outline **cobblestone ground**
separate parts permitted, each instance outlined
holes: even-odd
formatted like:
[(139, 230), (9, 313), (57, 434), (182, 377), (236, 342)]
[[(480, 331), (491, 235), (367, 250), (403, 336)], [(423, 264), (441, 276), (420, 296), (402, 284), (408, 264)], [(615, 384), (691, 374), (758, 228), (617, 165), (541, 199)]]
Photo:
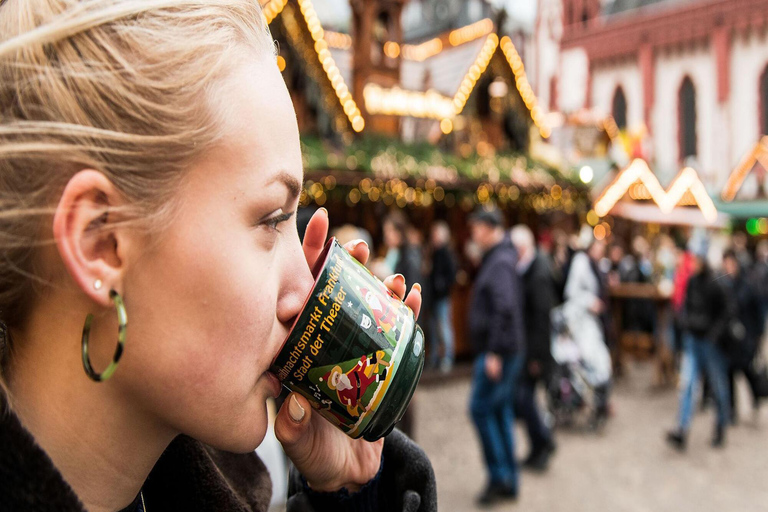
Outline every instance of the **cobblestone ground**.
[[(627, 374), (616, 386), (613, 398), (614, 415), (602, 435), (563, 431), (557, 433), (558, 450), (548, 473), (541, 475), (522, 473), (521, 494), (518, 503), (497, 506), (499, 510), (519, 510), (529, 512), (689, 512), (768, 511), (768, 407), (764, 407), (759, 418), (752, 418), (744, 382), (740, 382), (740, 423), (730, 430), (726, 449), (714, 450), (709, 445), (714, 411), (699, 413), (694, 421), (687, 453), (681, 455), (664, 445), (663, 434), (674, 422), (677, 406), (676, 394), (673, 390), (655, 391), (651, 389), (651, 368), (646, 362), (629, 365)], [(475, 511), (474, 499), (485, 483), (485, 474), (478, 440), (467, 413), (469, 379), (463, 378), (421, 387), (415, 399), (416, 421), (416, 439), (429, 456), (436, 471), (440, 510), (450, 512)], [(526, 451), (525, 440), (518, 426), (517, 450), (521, 458)]]

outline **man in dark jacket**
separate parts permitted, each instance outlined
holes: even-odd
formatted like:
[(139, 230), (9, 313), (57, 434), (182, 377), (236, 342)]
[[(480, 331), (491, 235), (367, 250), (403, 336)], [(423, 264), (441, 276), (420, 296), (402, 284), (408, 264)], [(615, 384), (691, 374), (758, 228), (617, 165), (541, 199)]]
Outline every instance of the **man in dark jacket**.
[(502, 217), (499, 211), (480, 209), (470, 217), (472, 239), (480, 248), (484, 254), (474, 285), (469, 312), (470, 338), (477, 356), (474, 364), (470, 405), (471, 414), (482, 444), (489, 480), (488, 486), (479, 498), (480, 504), (487, 505), (504, 499), (516, 499), (518, 492), (518, 470), (515, 457), (513, 425), (513, 398), (518, 377), (524, 359), (524, 336), (519, 279), (516, 272), (517, 257), (511, 242), (505, 236)]
[(437, 367), (440, 354), (440, 349), (442, 345), (442, 358), (439, 363), (440, 370), (444, 373), (448, 373), (452, 368), (454, 357), (454, 337), (452, 321), (450, 294), (455, 281), (456, 271), (455, 259), (450, 247), (450, 231), (446, 222), (438, 221), (432, 227), (431, 236), (432, 250), (432, 266), (430, 278), (432, 304), (430, 337), (429, 366), (433, 368)]
[(728, 359), (728, 385), (731, 410), (731, 419), (735, 422), (736, 417), (735, 376), (738, 372), (743, 373), (749, 384), (752, 394), (754, 412), (758, 411), (761, 397), (759, 380), (760, 378), (752, 363), (755, 357), (764, 332), (764, 320), (761, 301), (754, 282), (750, 280), (740, 265), (737, 254), (731, 250), (727, 250), (723, 257), (724, 282), (727, 284), (729, 300), (733, 302), (735, 309), (724, 348)]
[(510, 237), (519, 257), (517, 271), (522, 280), (525, 325), (526, 355), (525, 365), (520, 378), (516, 404), (516, 412), (525, 422), (529, 438), (530, 453), (525, 460), (524, 466), (537, 471), (543, 471), (547, 469), (550, 457), (555, 449), (552, 433), (545, 424), (535, 398), (535, 390), (539, 381), (546, 386), (553, 362), (551, 351), (551, 330), (550, 312), (557, 304), (557, 291), (552, 269), (547, 258), (537, 253), (534, 236), (530, 229), (524, 225), (517, 225), (511, 231)]
[(684, 354), (681, 369), (679, 420), (678, 427), (667, 434), (667, 441), (677, 449), (684, 450), (693, 410), (694, 391), (697, 385), (700, 372), (705, 369), (716, 400), (718, 413), (712, 444), (715, 448), (723, 446), (725, 439), (725, 430), (729, 422), (729, 404), (726, 373), (726, 361), (719, 344), (727, 329), (731, 316), (731, 304), (721, 283), (716, 279), (707, 262), (707, 245), (703, 242), (693, 244), (692, 251), (695, 256), (694, 273), (688, 282), (684, 307), (682, 312), (681, 325), (684, 335)]

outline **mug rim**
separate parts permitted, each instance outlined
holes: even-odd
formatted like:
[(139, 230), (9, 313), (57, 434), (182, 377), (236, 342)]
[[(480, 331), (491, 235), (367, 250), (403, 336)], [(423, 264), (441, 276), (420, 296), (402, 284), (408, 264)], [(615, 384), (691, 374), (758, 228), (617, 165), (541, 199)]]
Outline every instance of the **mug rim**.
[(282, 352), (291, 336), (299, 320), (311, 298), (319, 282), (321, 275), (321, 269), (324, 268), (330, 257), (332, 247), (334, 243), (338, 243), (336, 237), (332, 236), (328, 240), (313, 266), (311, 270), (314, 280), (312, 287), (301, 307), (299, 312), (296, 316), (286, 336), (271, 363), (270, 368), (274, 366), (279, 356)]

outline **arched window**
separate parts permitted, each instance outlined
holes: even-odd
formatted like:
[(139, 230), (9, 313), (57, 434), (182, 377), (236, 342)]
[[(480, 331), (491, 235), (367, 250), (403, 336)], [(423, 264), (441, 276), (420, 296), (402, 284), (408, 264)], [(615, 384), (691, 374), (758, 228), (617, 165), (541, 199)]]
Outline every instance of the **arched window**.
[(760, 127), (762, 135), (768, 135), (768, 67), (767, 65), (761, 76), (760, 83)]
[(620, 130), (625, 130), (627, 126), (627, 104), (625, 95), (621, 86), (618, 86), (614, 94), (612, 105), (612, 115), (617, 125)]
[(697, 156), (696, 107), (695, 87), (690, 77), (685, 77), (680, 88), (679, 93), (678, 119), (679, 121), (679, 139), (680, 159), (683, 160), (688, 157), (693, 156)]

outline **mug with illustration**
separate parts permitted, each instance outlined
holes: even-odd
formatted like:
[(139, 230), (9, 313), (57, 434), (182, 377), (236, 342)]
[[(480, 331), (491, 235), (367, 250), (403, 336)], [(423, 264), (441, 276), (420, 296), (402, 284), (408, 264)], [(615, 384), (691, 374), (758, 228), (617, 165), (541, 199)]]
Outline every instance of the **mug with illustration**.
[(352, 437), (373, 441), (388, 434), (404, 414), (416, 388), (424, 366), (424, 334), (416, 322), (413, 311), (332, 238), (327, 243), (313, 270), (315, 281), (312, 291), (273, 364), (271, 370), (286, 387), (303, 395), (323, 417)]

